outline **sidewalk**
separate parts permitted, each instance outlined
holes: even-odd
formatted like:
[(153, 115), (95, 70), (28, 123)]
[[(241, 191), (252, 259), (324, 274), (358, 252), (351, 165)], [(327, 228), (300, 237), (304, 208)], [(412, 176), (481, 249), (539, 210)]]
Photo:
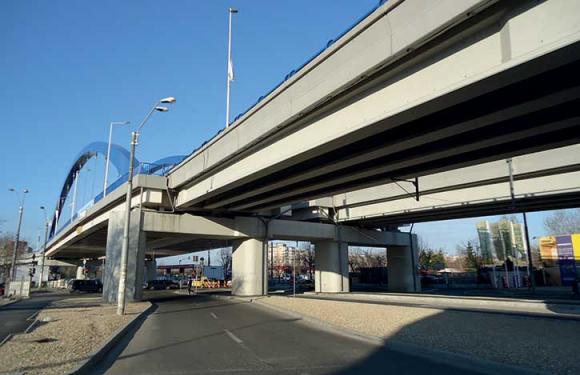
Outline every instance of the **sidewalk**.
[(299, 298), (321, 299), (338, 301), (393, 305), (424, 307), (446, 310), (459, 310), (537, 316), (566, 319), (575, 319), (580, 320), (580, 300), (551, 300), (521, 299), (502, 297), (454, 296), (423, 294), (377, 293), (361, 293), (353, 292), (349, 293), (329, 294), (308, 292), (296, 297)]

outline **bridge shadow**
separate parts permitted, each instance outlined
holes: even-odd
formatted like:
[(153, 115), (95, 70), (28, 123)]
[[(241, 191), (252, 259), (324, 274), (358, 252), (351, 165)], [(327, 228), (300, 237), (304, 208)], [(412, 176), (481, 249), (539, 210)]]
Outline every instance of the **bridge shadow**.
[[(575, 352), (580, 345), (580, 321), (527, 316), (503, 315), (482, 312), (460, 311), (451, 311), (431, 309), (433, 312), (404, 324), (401, 328), (390, 332), (377, 321), (375, 329), (371, 328), (360, 334), (359, 340), (367, 341), (363, 338), (375, 337), (376, 348), (352, 364), (331, 373), (337, 375), (386, 373), (409, 374), (427, 373), (434, 374), (495, 374), (499, 373), (520, 374), (580, 374), (580, 363)], [(401, 316), (394, 316), (393, 320), (401, 319)], [(381, 341), (378, 337), (386, 337)]]

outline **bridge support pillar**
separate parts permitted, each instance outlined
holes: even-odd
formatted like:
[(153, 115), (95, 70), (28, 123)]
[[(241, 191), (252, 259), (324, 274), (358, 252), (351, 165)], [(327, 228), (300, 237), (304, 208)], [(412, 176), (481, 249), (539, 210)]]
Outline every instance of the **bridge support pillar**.
[(392, 292), (421, 292), (420, 280), (417, 273), (418, 255), (417, 235), (412, 235), (409, 240), (410, 242), (409, 246), (387, 246), (387, 253), (388, 281), (388, 289)]
[[(116, 303), (120, 276), (121, 252), (122, 247), (125, 211), (124, 206), (111, 212), (108, 225), (106, 252), (106, 258), (103, 281), (103, 299), (107, 302), (112, 303)], [(141, 229), (142, 214), (139, 209), (131, 211), (127, 270), (126, 295), (127, 301), (137, 301), (141, 299), (145, 274), (145, 256), (146, 234)]]
[(329, 241), (315, 242), (315, 261), (316, 265), (315, 276), (315, 292), (320, 293), (331, 293), (350, 292), (348, 272), (348, 243)]
[(266, 295), (268, 290), (267, 277), (267, 267), (266, 248), (263, 240), (252, 238), (234, 241), (233, 245), (232, 260), (232, 294), (239, 296), (251, 296)]
[(146, 260), (145, 263), (145, 271), (144, 282), (149, 282), (147, 281), (155, 280), (157, 277), (157, 264), (155, 260)]

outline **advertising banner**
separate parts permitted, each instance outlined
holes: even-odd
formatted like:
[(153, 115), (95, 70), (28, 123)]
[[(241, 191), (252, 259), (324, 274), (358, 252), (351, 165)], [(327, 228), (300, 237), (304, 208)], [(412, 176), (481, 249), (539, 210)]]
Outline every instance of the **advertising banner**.
[(572, 237), (572, 241), (573, 247), (574, 257), (576, 261), (580, 261), (580, 234), (573, 234)]
[(558, 259), (558, 252), (557, 247), (556, 240), (554, 236), (547, 236), (545, 237), (541, 237), (539, 241), (540, 249), (540, 254), (542, 261), (548, 262), (548, 263), (552, 262), (556, 262)]
[(563, 286), (569, 286), (576, 281), (577, 276), (576, 263), (574, 257), (574, 253), (572, 243), (572, 236), (569, 235), (565, 236), (556, 236), (556, 242), (558, 253), (558, 261), (560, 269), (561, 279)]

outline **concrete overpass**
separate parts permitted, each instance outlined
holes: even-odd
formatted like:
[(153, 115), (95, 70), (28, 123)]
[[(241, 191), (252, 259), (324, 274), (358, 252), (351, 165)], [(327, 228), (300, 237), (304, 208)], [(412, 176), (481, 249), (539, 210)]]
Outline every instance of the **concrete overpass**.
[[(311, 204), (315, 207), (323, 206), (332, 207), (336, 212), (336, 221), (370, 227), (385, 226), (416, 222), (501, 214), (515, 212), (575, 207), (580, 205), (580, 144), (573, 145), (511, 158), (429, 175), (413, 180), (400, 180), (374, 187), (336, 195), (329, 199), (314, 200)], [(511, 180), (509, 160), (511, 162)]]
[(266, 97), (231, 126), (172, 170), (169, 176), (169, 187), (177, 191), (176, 208), (194, 210), (260, 211), (303, 200), (308, 200), (386, 183), (395, 179), (412, 178), (579, 142), (578, 102), (580, 93), (577, 77), (580, 29), (577, 18), (580, 4), (567, 1), (525, 2), (461, 1), (431, 1), (427, 7), (423, 1), (394, 1), (383, 5)]
[[(547, 198), (561, 197), (565, 189), (576, 195), (577, 170), (574, 161), (558, 162), (557, 147), (575, 147), (580, 141), (580, 42), (580, 3), (562, 0), (510, 2), (441, 0), (429, 2), (406, 0), (383, 4), (279, 85), (231, 125), (163, 176), (136, 176), (132, 210), (130, 295), (139, 299), (141, 270), (147, 252), (170, 254), (233, 244), (234, 292), (242, 295), (265, 294), (265, 245), (270, 238), (311, 240), (317, 244), (317, 287), (319, 291), (347, 292), (345, 247), (349, 244), (388, 246), (391, 283), (399, 290), (416, 290), (416, 279), (409, 270), (414, 270), (414, 240), (404, 233), (378, 231), (385, 224), (421, 219), (401, 213), (416, 212), (428, 206), (442, 215), (452, 215), (446, 206), (424, 204), (441, 192), (472, 194), (485, 186), (481, 199), (505, 201), (505, 169), (496, 174), (506, 158), (514, 158), (516, 166), (534, 158), (533, 153), (552, 152), (548, 164), (517, 172), (516, 182)], [(72, 256), (107, 253), (106, 296), (114, 301), (121, 240), (124, 184), (54, 235), (47, 248), (50, 256)], [(287, 215), (284, 206), (325, 197), (334, 206), (319, 215)], [(417, 178), (421, 181), (423, 200), (418, 204), (391, 191), (395, 183)], [(563, 183), (552, 191), (535, 187), (538, 179), (549, 177), (548, 184)], [(381, 214), (394, 219), (373, 222), (367, 218)], [(388, 187), (382, 190), (363, 190), (383, 185)], [(361, 201), (358, 195), (377, 194)], [(344, 194), (347, 203), (335, 204)], [(546, 198), (542, 207), (548, 207), (551, 201)]]

